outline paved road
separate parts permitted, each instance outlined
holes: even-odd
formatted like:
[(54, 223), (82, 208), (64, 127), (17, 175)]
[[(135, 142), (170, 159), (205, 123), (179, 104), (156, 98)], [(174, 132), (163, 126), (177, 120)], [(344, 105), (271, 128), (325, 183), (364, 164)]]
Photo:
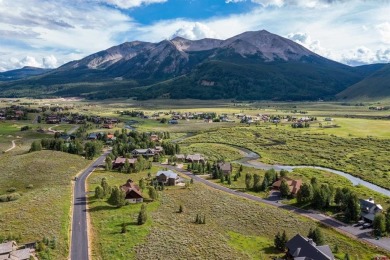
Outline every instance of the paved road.
[(88, 241), (86, 211), (86, 204), (87, 200), (86, 196), (85, 183), (87, 177), (98, 165), (103, 164), (106, 156), (106, 155), (112, 151), (107, 151), (102, 155), (85, 170), (79, 177), (77, 181), (75, 181), (74, 190), (73, 215), (72, 226), (71, 249), (71, 260), (88, 260)]
[(249, 194), (234, 190), (228, 188), (214, 183), (204, 179), (185, 170), (178, 168), (174, 166), (164, 165), (159, 165), (182, 173), (186, 175), (195, 180), (215, 189), (232, 194), (233, 195), (249, 199), (258, 202), (267, 204), (276, 207), (287, 210), (291, 212), (311, 218), (316, 220), (325, 225), (336, 229), (345, 234), (353, 237), (356, 239), (361, 239), (378, 247), (390, 252), (390, 238), (383, 238), (379, 240), (373, 239), (369, 236), (370, 230), (367, 229), (363, 230), (359, 228), (350, 226), (330, 217), (314, 211), (309, 211), (301, 209), (291, 206), (282, 204), (277, 202), (278, 201), (264, 199)]

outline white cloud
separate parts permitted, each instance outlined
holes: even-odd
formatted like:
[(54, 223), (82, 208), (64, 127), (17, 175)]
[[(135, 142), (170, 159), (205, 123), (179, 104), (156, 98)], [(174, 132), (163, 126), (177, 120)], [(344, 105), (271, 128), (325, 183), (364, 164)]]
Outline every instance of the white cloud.
[(142, 5), (146, 5), (158, 3), (163, 3), (168, 1), (166, 0), (102, 0), (102, 2), (104, 2), (108, 4), (116, 6), (123, 9), (128, 9), (138, 7)]
[(54, 55), (50, 55), (42, 58), (42, 63), (45, 68), (56, 68), (57, 66), (57, 60), (55, 56)]
[(390, 44), (390, 22), (384, 22), (386, 23), (382, 23), (376, 26), (376, 28), (379, 32), (382, 38), (382, 41), (387, 44)]
[(196, 22), (192, 24), (185, 24), (173, 34), (170, 38), (175, 38), (173, 37), (179, 36), (187, 39), (194, 40), (206, 38), (218, 38), (218, 35), (207, 26), (204, 24), (197, 22)]
[(35, 58), (36, 57), (29, 56), (27, 56), (20, 60), (16, 58), (11, 58), (10, 61), (16, 68), (21, 68), (25, 66), (38, 67), (42, 67), (42, 64), (38, 62)]

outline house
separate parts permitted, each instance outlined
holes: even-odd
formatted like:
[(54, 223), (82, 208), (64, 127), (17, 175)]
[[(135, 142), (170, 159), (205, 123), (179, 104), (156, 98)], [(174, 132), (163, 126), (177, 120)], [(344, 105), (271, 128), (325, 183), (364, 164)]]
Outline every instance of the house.
[[(1, 243), (0, 246), (0, 259), (2, 260), (6, 260), (10, 259), (15, 260), (29, 260), (31, 255), (32, 257), (35, 251), (34, 247), (24, 246), (18, 246), (15, 241), (8, 241), (10, 242)], [(35, 242), (34, 245), (35, 247)]]
[(199, 154), (191, 154), (186, 156), (186, 162), (193, 163), (204, 163), (205, 161), (205, 160), (203, 156)]
[(110, 129), (114, 128), (113, 127), (113, 125), (111, 124), (105, 124), (101, 127), (105, 128)]
[(158, 171), (156, 175), (156, 178), (159, 183), (164, 184), (170, 186), (175, 186), (178, 179), (178, 175), (172, 171), (170, 170), (166, 171)]
[(150, 141), (157, 142), (161, 140), (159, 138), (158, 135), (153, 134), (151, 135), (150, 136)]
[(124, 190), (125, 194), (125, 200), (129, 202), (130, 203), (142, 203), (143, 201), (143, 196), (138, 185), (136, 185), (130, 178), (126, 183), (120, 187), (123, 192)]
[(126, 161), (127, 159), (128, 161), (128, 162), (131, 167), (135, 167), (135, 164), (137, 160), (136, 158), (131, 158), (117, 157), (113, 163), (113, 169), (118, 169), (123, 167)]
[(184, 162), (186, 158), (187, 157), (183, 154), (176, 154), (175, 157), (177, 162)]
[(89, 140), (97, 140), (98, 138), (98, 134), (96, 133), (90, 133), (87, 138)]
[(218, 169), (221, 171), (224, 176), (230, 175), (232, 172), (232, 165), (229, 163), (222, 162), (217, 164)]
[(360, 199), (361, 217), (364, 221), (372, 223), (374, 219), (376, 214), (381, 212), (383, 211), (383, 207), (379, 204), (375, 204), (374, 200), (371, 198), (370, 198), (366, 200), (362, 199)]
[(290, 191), (293, 196), (295, 196), (300, 189), (302, 184), (302, 181), (300, 180), (294, 180), (290, 178), (285, 177), (281, 177), (281, 178), (272, 184), (273, 189), (279, 190), (283, 179), (284, 180), (287, 182), (287, 183), (289, 187)]
[(155, 155), (155, 150), (153, 149), (148, 148), (146, 149), (135, 149), (132, 151), (132, 155), (135, 156), (145, 156), (147, 157)]
[(297, 234), (286, 243), (286, 247), (288, 250), (286, 254), (286, 259), (291, 260), (330, 260), (334, 260), (335, 258), (328, 245), (318, 246), (316, 244), (312, 239), (306, 238), (298, 234)]
[(155, 153), (159, 153), (159, 154), (163, 152), (163, 150), (164, 150), (162, 146), (156, 146), (154, 150)]
[(172, 119), (168, 121), (168, 124), (178, 124), (178, 123), (177, 119)]

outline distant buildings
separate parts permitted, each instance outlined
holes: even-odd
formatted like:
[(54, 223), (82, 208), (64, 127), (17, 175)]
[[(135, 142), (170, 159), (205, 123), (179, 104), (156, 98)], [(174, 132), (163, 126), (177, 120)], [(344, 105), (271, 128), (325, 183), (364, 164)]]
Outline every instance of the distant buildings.
[(23, 245), (24, 246), (18, 246), (16, 242), (14, 241), (8, 241), (10, 242), (1, 243), (0, 246), (0, 259), (3, 260), (22, 260), (37, 259), (35, 256), (35, 243)]
[(383, 207), (379, 204), (375, 204), (374, 200), (371, 198), (370, 198), (366, 200), (362, 199), (360, 199), (361, 214), (360, 214), (362, 219), (366, 222), (372, 223), (374, 220), (376, 214), (381, 212), (383, 211)]

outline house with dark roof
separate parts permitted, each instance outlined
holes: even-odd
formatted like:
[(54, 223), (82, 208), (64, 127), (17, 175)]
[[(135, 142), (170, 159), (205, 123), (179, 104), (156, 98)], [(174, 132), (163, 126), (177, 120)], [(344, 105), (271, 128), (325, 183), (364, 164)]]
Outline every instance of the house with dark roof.
[(364, 221), (372, 223), (374, 220), (376, 214), (381, 212), (383, 211), (383, 207), (379, 204), (376, 204), (372, 198), (370, 198), (366, 200), (362, 199), (360, 199), (360, 205), (361, 211), (360, 215), (361, 217)]
[(231, 174), (232, 172), (232, 167), (231, 163), (228, 163), (222, 162), (217, 164), (218, 169), (222, 172), (222, 174), (226, 176)]
[(168, 171), (158, 171), (156, 175), (156, 178), (159, 183), (162, 184), (169, 186), (175, 186), (179, 178), (177, 174), (170, 170), (166, 170)]
[(286, 181), (289, 187), (290, 192), (294, 197), (300, 189), (302, 184), (302, 180), (294, 180), (290, 178), (286, 177), (281, 177), (281, 178), (272, 184), (273, 189), (279, 190), (282, 182), (284, 180)]
[(193, 163), (203, 163), (205, 162), (205, 158), (202, 155), (198, 154), (191, 154), (186, 156), (186, 162)]
[(316, 244), (312, 239), (306, 238), (298, 234), (297, 234), (286, 243), (286, 247), (288, 250), (286, 254), (286, 259), (291, 260), (334, 260), (335, 258), (328, 245), (318, 246)]
[(149, 157), (155, 155), (155, 150), (150, 148), (146, 148), (148, 149), (135, 149), (132, 151), (132, 155), (135, 156), (142, 156)]
[(131, 167), (135, 167), (135, 164), (137, 160), (137, 158), (129, 158), (121, 157), (117, 157), (113, 163), (113, 165), (112, 163), (113, 169), (119, 169), (123, 167), (126, 161), (127, 159), (128, 161), (128, 162)]
[(125, 194), (125, 200), (129, 202), (130, 203), (142, 203), (143, 201), (143, 196), (138, 185), (136, 185), (130, 178), (126, 183), (120, 187), (123, 192), (124, 190)]

